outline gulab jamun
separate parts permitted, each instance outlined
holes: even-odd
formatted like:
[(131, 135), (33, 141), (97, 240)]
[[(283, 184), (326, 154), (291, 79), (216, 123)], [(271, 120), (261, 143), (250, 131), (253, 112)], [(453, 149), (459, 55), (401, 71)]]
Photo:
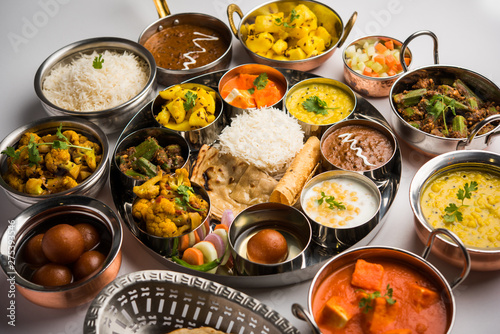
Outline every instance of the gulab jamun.
[(83, 250), (87, 251), (93, 249), (100, 241), (100, 236), (97, 229), (92, 225), (87, 223), (82, 223), (74, 225), (75, 228), (80, 231), (84, 240), (85, 245), (85, 249)]
[(256, 233), (248, 240), (247, 247), (247, 256), (250, 261), (263, 264), (276, 264), (284, 261), (288, 255), (288, 246), (285, 237), (279, 232), (273, 229), (263, 229)]
[(33, 283), (45, 286), (60, 286), (65, 285), (71, 283), (72, 279), (72, 273), (70, 269), (66, 266), (58, 264), (52, 263), (47, 263), (36, 270), (33, 275), (31, 280)]
[(49, 262), (42, 249), (42, 241), (44, 234), (40, 233), (29, 239), (24, 248), (24, 258), (27, 263), (32, 265), (39, 266), (45, 264)]
[(79, 280), (86, 277), (90, 275), (99, 269), (103, 264), (105, 260), (105, 256), (99, 251), (92, 250), (83, 253), (73, 266), (73, 273), (75, 280)]
[(75, 227), (67, 224), (58, 224), (46, 231), (42, 240), (42, 249), (46, 257), (52, 262), (59, 264), (69, 264), (76, 261), (81, 256), (84, 251), (85, 245), (82, 235)]

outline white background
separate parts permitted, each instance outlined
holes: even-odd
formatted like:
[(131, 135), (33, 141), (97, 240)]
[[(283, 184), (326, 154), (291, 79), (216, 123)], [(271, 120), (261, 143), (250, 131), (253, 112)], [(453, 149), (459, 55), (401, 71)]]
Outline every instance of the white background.
[[(72, 42), (92, 37), (113, 36), (136, 40), (144, 28), (158, 18), (152, 1), (130, 0), (2, 0), (0, 6), (0, 139), (18, 127), (31, 121), (46, 116), (33, 90), (33, 81), (36, 70), (46, 57), (58, 49)], [(346, 43), (364, 35), (383, 34), (403, 40), (416, 30), (429, 29), (439, 36), (441, 63), (460, 66), (475, 71), (500, 84), (500, 68), (499, 64), (500, 2), (493, 0), (463, 1), (406, 1), (400, 0), (378, 1), (350, 1), (328, 0), (323, 1), (338, 12), (345, 23), (353, 12), (357, 10), (359, 17)], [(498, 302), (500, 298), (500, 272), (474, 272), (454, 291), (457, 307), (457, 313), (453, 333), (498, 333)], [(0, 273), (0, 333), (81, 333), (88, 304), (68, 310), (53, 310), (33, 305), (20, 295), (16, 297), (16, 327), (7, 326), (8, 283)], [(412, 177), (418, 168), (429, 159), (401, 144), (404, 158), (402, 181), (396, 200), (383, 227), (371, 244), (395, 246), (420, 254), (423, 248), (414, 231), (413, 218), (408, 199), (408, 188)], [(304, 333), (309, 333), (308, 325), (292, 316), (289, 305), (296, 302), (306, 305), (309, 282), (281, 288), (242, 290), (278, 311)], [(213, 15), (228, 23), (226, 9), (228, 4), (237, 3), (245, 13), (264, 2), (259, 0), (169, 0), (172, 13), (189, 12), (200, 12)], [(165, 269), (164, 265), (151, 257), (138, 243), (125, 227), (122, 266), (119, 274), (146, 269)], [(422, 37), (412, 42), (410, 46), (414, 56), (412, 68), (432, 64), (432, 43), (430, 38)], [(338, 50), (326, 63), (312, 72), (342, 81), (341, 50)], [(6, 229), (9, 220), (21, 212), (7, 200), (5, 194), (0, 192), (0, 232)], [(233, 39), (233, 65), (251, 62), (237, 40)], [(369, 99), (388, 119), (391, 113), (388, 98)], [(431, 259), (451, 279), (458, 272), (440, 261)], [(98, 198), (113, 207), (108, 185)], [(489, 150), (500, 153), (500, 141), (498, 137)], [(118, 135), (110, 136), (110, 141), (113, 146)]]

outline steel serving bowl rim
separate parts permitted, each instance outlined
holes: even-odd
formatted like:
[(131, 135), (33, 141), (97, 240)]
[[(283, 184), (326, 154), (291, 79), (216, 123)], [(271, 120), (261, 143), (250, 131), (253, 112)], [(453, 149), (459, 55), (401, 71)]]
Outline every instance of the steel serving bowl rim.
[(84, 327), (84, 333), (100, 333), (99, 322), (100, 318), (106, 313), (107, 307), (111, 301), (122, 289), (130, 286), (146, 284), (150, 281), (177, 286), (182, 286), (195, 291), (201, 291), (212, 294), (239, 305), (245, 308), (254, 315), (260, 316), (264, 319), (274, 324), (281, 333), (296, 334), (301, 333), (290, 322), (276, 311), (272, 309), (255, 298), (248, 295), (235, 289), (208, 279), (183, 273), (165, 270), (143, 270), (122, 275), (116, 278), (104, 288), (94, 299), (90, 304), (87, 312), (85, 316)]
[[(465, 150), (461, 151), (455, 151), (444, 153), (433, 158), (424, 164), (414, 175), (409, 188), (410, 205), (413, 212), (414, 216), (418, 221), (420, 225), (426, 229), (430, 234), (434, 229), (426, 220), (422, 213), (420, 203), (420, 196), (429, 180), (436, 176), (448, 171), (456, 169), (460, 169), (464, 167), (481, 165), (488, 166), (488, 161), (493, 162), (493, 165), (500, 168), (500, 155), (494, 152), (481, 150)], [(500, 247), (488, 248), (465, 245), (468, 251), (478, 254), (494, 254), (499, 253)], [(452, 242), (440, 235), (436, 236), (449, 246), (456, 248), (457, 246)], [(494, 165), (495, 161), (499, 165)]]
[[(345, 46), (342, 52), (342, 57), (344, 68), (348, 69), (350, 73), (360, 78), (368, 81), (381, 82), (390, 80), (394, 80), (404, 74), (406, 73), (403, 71), (400, 73), (391, 76), (383, 77), (372, 77), (366, 76), (355, 71), (347, 65), (346, 56), (346, 52), (347, 48), (358, 43), (363, 40), (372, 38), (375, 39), (385, 39), (383, 38), (391, 39), (398, 42), (402, 45), (404, 43), (399, 40), (393, 37), (388, 36), (384, 35), (366, 35), (351, 42)], [(406, 50), (410, 55), (410, 64), (407, 66), (410, 66), (413, 60), (413, 56), (410, 49), (408, 47)]]
[[(147, 95), (156, 82), (156, 64), (153, 56), (145, 47), (138, 43), (127, 39), (115, 37), (95, 37), (74, 42), (63, 47), (54, 52), (45, 59), (37, 70), (34, 80), (35, 91), (38, 97), (43, 103), (60, 112), (73, 116), (85, 116), (90, 117), (94, 116), (104, 117), (128, 107)], [(106, 109), (95, 111), (73, 111), (62, 108), (49, 101), (43, 92), (42, 88), (45, 77), (51, 73), (52, 69), (65, 59), (75, 59), (81, 54), (93, 49), (117, 50), (130, 52), (145, 61), (149, 69), (148, 81), (138, 94), (130, 99), (116, 106)], [(86, 47), (80, 51), (73, 51), (74, 49)], [(101, 43), (105, 43), (101, 46), (92, 47), (95, 44), (99, 45)], [(111, 46), (107, 46), (106, 43), (111, 43)]]
[[(79, 195), (70, 195), (68, 196), (47, 199), (33, 205), (22, 211), (13, 220), (12, 225), (16, 227), (15, 238), (11, 238), (10, 224), (4, 232), (0, 239), (0, 243), (1, 259), (0, 264), (5, 274), (10, 275), (14, 274), (16, 283), (27, 290), (48, 293), (57, 293), (70, 291), (88, 284), (98, 279), (112, 264), (116, 260), (120, 253), (123, 240), (123, 231), (120, 220), (115, 212), (105, 203), (93, 198)], [(40, 225), (40, 222), (35, 225), (23, 226), (32, 220), (37, 218), (37, 216), (48, 210), (55, 210), (60, 207), (59, 213), (67, 209), (72, 209), (73, 211), (89, 209), (98, 216), (99, 223), (101, 224), (101, 218), (105, 217), (106, 222), (103, 224), (110, 234), (111, 243), (109, 252), (106, 256), (103, 267), (97, 272), (90, 277), (80, 281), (70, 283), (62, 286), (48, 287), (34, 283), (24, 277), (15, 270), (11, 270), (7, 261), (12, 254), (11, 242), (14, 243), (14, 252), (17, 253), (20, 246), (19, 241), (24, 240), (31, 229)], [(16, 237), (21, 233), (21, 239)]]
[[(329, 127), (333, 125), (337, 124), (347, 119), (353, 114), (357, 107), (357, 97), (351, 87), (344, 83), (338, 80), (330, 78), (322, 77), (316, 77), (303, 80), (298, 82), (288, 89), (283, 99), (283, 108), (292, 116), (299, 121), (307, 125), (322, 127)], [(324, 124), (319, 124), (306, 122), (301, 120), (290, 112), (286, 106), (288, 100), (295, 91), (305, 85), (312, 82), (317, 82), (329, 85), (338, 88), (342, 90), (348, 95), (352, 97), (353, 103), (352, 111), (351, 109), (346, 116), (340, 120), (332, 123)]]
[(183, 69), (179, 70), (175, 70), (169, 69), (163, 67), (157, 66), (153, 56), (153, 61), (156, 67), (156, 69), (166, 74), (170, 74), (174, 75), (179, 74), (195, 74), (203, 71), (208, 70), (212, 67), (222, 62), (228, 54), (232, 52), (232, 33), (230, 29), (223, 21), (216, 17), (208, 14), (203, 13), (191, 12), (185, 12), (183, 13), (172, 14), (158, 19), (147, 26), (141, 33), (138, 39), (138, 44), (144, 47), (141, 41), (144, 37), (145, 33), (157, 25), (161, 26), (161, 21), (174, 20), (178, 17), (187, 16), (198, 16), (213, 20), (218, 21), (218, 23), (225, 27), (228, 33), (229, 39), (227, 48), (223, 54), (218, 58), (210, 63), (206, 64), (202, 66), (189, 69), (185, 70)]
[[(108, 138), (104, 132), (95, 124), (85, 119), (72, 116), (49, 116), (24, 125), (16, 129), (6, 136), (0, 144), (0, 151), (6, 150), (7, 145), (13, 146), (17, 144), (23, 134), (29, 130), (47, 123), (61, 123), (66, 122), (76, 127), (83, 125), (95, 132), (94, 136), (100, 141), (102, 152), (101, 162), (93, 173), (78, 185), (72, 188), (52, 194), (40, 195), (34, 195), (18, 191), (6, 183), (2, 175), (0, 175), (0, 186), (6, 191), (12, 194), (18, 200), (22, 198), (30, 199), (43, 200), (75, 193), (81, 190), (86, 190), (89, 186), (94, 184), (99, 178), (103, 177), (107, 178), (107, 172), (109, 169), (109, 162), (110, 150)], [(0, 156), (0, 167), (5, 163), (7, 158)], [(15, 143), (11, 139), (16, 139)]]
[[(451, 143), (466, 142), (468, 138), (456, 138), (442, 137), (434, 135), (430, 133), (425, 132), (412, 126), (405, 120), (402, 117), (397, 110), (397, 109), (393, 100), (394, 89), (400, 81), (402, 81), (408, 75), (416, 73), (417, 71), (421, 71), (431, 69), (455, 69), (460, 71), (464, 71), (478, 76), (484, 80), (496, 90), (500, 95), (500, 88), (492, 81), (481, 74), (473, 70), (467, 69), (456, 65), (438, 64), (432, 64), (430, 65), (426, 65), (407, 72), (402, 73), (399, 78), (395, 81), (390, 90), (389, 97), (391, 109), (394, 115), (396, 115), (401, 122), (405, 127), (424, 135), (428, 136), (432, 138), (440, 140)], [(491, 134), (493, 130), (486, 133), (480, 134), (476, 134), (473, 139), (486, 137)]]
[[(340, 15), (333, 9), (328, 5), (322, 2), (314, 0), (300, 0), (296, 1), (292, 0), (273, 0), (254, 7), (243, 16), (238, 26), (238, 38), (245, 49), (248, 52), (253, 56), (264, 61), (270, 61), (277, 64), (276, 67), (288, 67), (293, 64), (301, 64), (307, 62), (311, 60), (322, 58), (336, 50), (337, 46), (342, 39), (345, 29), (343, 21)], [(322, 53), (318, 55), (299, 60), (278, 60), (264, 57), (250, 50), (247, 46), (245, 42), (243, 42), (241, 29), (243, 22), (247, 21), (251, 14), (257, 10), (265, 7), (271, 4), (275, 3), (279, 4), (280, 3), (288, 2), (292, 3), (297, 2), (313, 3), (322, 6), (332, 12), (338, 18), (340, 25), (342, 29), (339, 37), (336, 43), (332, 45)]]

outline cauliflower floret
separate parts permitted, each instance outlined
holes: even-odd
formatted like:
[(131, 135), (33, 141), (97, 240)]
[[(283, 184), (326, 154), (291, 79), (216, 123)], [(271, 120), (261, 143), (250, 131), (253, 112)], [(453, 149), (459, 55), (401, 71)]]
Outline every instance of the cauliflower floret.
[(52, 149), (45, 155), (45, 163), (48, 170), (53, 173), (57, 172), (59, 168), (63, 168), (69, 170), (72, 166), (69, 165), (73, 164), (70, 159), (71, 157), (68, 150), (64, 149)]
[(38, 178), (31, 178), (27, 180), (25, 187), (25, 192), (29, 194), (36, 195), (42, 195), (44, 191), (42, 187), (43, 183), (42, 179)]
[(160, 170), (159, 174), (143, 183), (142, 185), (138, 186), (134, 186), (133, 191), (139, 198), (152, 199), (158, 196), (160, 192), (160, 186), (155, 184), (158, 183), (162, 178), (162, 173)]

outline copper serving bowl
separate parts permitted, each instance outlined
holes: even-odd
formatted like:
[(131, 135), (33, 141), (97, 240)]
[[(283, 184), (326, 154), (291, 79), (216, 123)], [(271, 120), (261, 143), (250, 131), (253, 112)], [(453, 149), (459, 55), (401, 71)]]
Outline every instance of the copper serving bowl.
[[(425, 164), (418, 170), (410, 184), (410, 202), (412, 210), (414, 214), (414, 222), (417, 234), (421, 241), (425, 242), (434, 229), (427, 221), (423, 214), (421, 206), (421, 196), (428, 182), (437, 176), (449, 171), (466, 169), (479, 170), (489, 173), (500, 175), (500, 154), (481, 150), (462, 150), (464, 151), (449, 152), (438, 156), (432, 159)], [(500, 270), (500, 248), (487, 248), (471, 247), (466, 245), (472, 263), (471, 270), (484, 271)], [(440, 236), (436, 240), (433, 250), (437, 256), (456, 266), (461, 266), (461, 249), (448, 239)]]
[[(389, 95), (392, 86), (397, 79), (402, 73), (386, 77), (371, 77), (357, 72), (350, 67), (347, 62), (346, 50), (351, 46), (361, 47), (366, 41), (375, 40), (382, 42), (389, 41), (393, 41), (395, 46), (401, 48), (402, 42), (391, 37), (385, 36), (365, 36), (352, 42), (344, 48), (342, 56), (344, 64), (344, 78), (346, 82), (352, 89), (365, 96), (370, 97), (385, 97)], [(412, 58), (411, 51), (406, 48), (405, 56), (409, 57), (411, 62)]]
[[(41, 306), (53, 308), (65, 308), (74, 307), (90, 301), (108, 284), (116, 277), (121, 265), (122, 228), (118, 216), (106, 205), (99, 201), (88, 197), (71, 195), (49, 199), (33, 205), (20, 213), (17, 217), (10, 221), (0, 240), (0, 264), (5, 274), (9, 277), (14, 277), (17, 291), (30, 301)], [(38, 285), (29, 280), (34, 269), (22, 261), (21, 248), (33, 236), (44, 232), (54, 225), (63, 222), (71, 224), (77, 221), (91, 224), (99, 231), (100, 239), (99, 248), (105, 256), (101, 269), (87, 278), (61, 286), (53, 287)]]
[(31, 205), (47, 199), (73, 194), (88, 196), (92, 197), (97, 195), (107, 181), (109, 166), (109, 158), (110, 152), (108, 139), (104, 132), (95, 124), (82, 118), (66, 116), (58, 116), (54, 117), (49, 117), (38, 120), (18, 128), (5, 137), (0, 144), (0, 152), (6, 150), (7, 147), (16, 147), (23, 134), (27, 132), (32, 132), (42, 136), (48, 134), (55, 134), (58, 127), (62, 124), (63, 130), (73, 130), (88, 137), (101, 146), (102, 150), (102, 157), (101, 161), (94, 172), (82, 182), (74, 187), (57, 193), (45, 195), (32, 195), (18, 191), (13, 188), (4, 180), (3, 176), (7, 170), (7, 156), (2, 154), (0, 157), (0, 185), (6, 193), (8, 199), (19, 208), (24, 209)]
[[(274, 67), (286, 68), (303, 71), (308, 71), (318, 67), (331, 57), (334, 51), (342, 46), (350, 32), (357, 18), (357, 12), (354, 12), (345, 26), (341, 18), (333, 9), (322, 3), (311, 0), (282, 0), (268, 2), (253, 9), (244, 16), (241, 9), (235, 4), (230, 4), (227, 9), (230, 26), (233, 33), (240, 41), (246, 51), (255, 62)], [(284, 12), (287, 16), (294, 7), (300, 4), (303, 4), (309, 7), (318, 17), (318, 26), (323, 25), (333, 38), (331, 45), (321, 54), (300, 60), (279, 60), (267, 58), (257, 54), (249, 49), (245, 42), (247, 38), (247, 31), (246, 26), (255, 22), (256, 16), (280, 12)], [(234, 21), (234, 13), (239, 15), (241, 21), (238, 29)]]
[[(307, 310), (299, 304), (292, 304), (292, 313), (298, 318), (302, 320), (307, 321), (311, 329), (312, 333), (321, 334), (320, 328), (312, 314), (313, 304), (319, 288), (331, 274), (344, 267), (354, 263), (361, 258), (367, 261), (378, 259), (399, 262), (409, 267), (413, 268), (426, 277), (436, 288), (443, 299), (446, 310), (446, 334), (452, 333), (456, 311), (456, 305), (454, 296), (452, 290), (458, 286), (467, 276), (470, 270), (470, 262), (468, 254), (463, 246), (457, 238), (450, 232), (446, 230), (436, 230), (430, 235), (424, 251), (421, 256), (415, 254), (405, 250), (394, 247), (370, 246), (356, 248), (342, 253), (334, 257), (325, 264), (321, 268), (313, 279), (309, 288), (307, 303)], [(429, 262), (427, 258), (430, 253), (434, 239), (439, 234), (445, 234), (449, 237), (453, 238), (461, 248), (463, 253), (463, 269), (460, 275), (450, 284), (440, 271)]]
[(225, 69), (229, 66), (232, 56), (232, 36), (231, 31), (225, 23), (217, 18), (207, 14), (197, 13), (180, 13), (172, 15), (165, 0), (154, 0), (160, 18), (146, 27), (140, 35), (138, 41), (142, 46), (151, 36), (165, 28), (182, 24), (207, 27), (217, 32), (223, 38), (227, 48), (225, 52), (216, 60), (206, 65), (194, 68), (179, 70), (174, 70), (157, 66), (157, 80), (161, 85), (168, 86), (183, 82), (191, 78), (207, 73), (219, 70)]

